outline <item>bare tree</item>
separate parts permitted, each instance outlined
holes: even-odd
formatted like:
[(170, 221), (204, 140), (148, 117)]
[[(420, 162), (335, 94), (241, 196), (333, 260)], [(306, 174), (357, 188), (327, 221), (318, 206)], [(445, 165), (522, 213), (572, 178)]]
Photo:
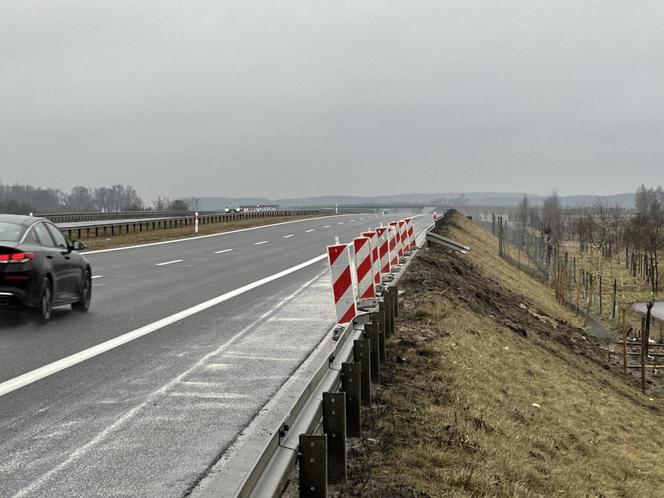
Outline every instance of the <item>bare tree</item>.
[(530, 218), (530, 205), (529, 200), (527, 195), (525, 195), (519, 203), (517, 209), (517, 217), (521, 227), (525, 230), (529, 222)]
[(543, 222), (545, 233), (548, 233), (550, 239), (555, 246), (563, 240), (562, 217), (562, 211), (559, 197), (555, 191), (544, 199), (543, 212)]

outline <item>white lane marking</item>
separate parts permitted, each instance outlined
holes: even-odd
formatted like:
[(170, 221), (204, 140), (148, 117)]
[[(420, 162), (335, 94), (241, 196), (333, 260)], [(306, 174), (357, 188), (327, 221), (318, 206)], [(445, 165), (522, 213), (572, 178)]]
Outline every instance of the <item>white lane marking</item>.
[(310, 229), (305, 231), (306, 233), (310, 233), (315, 231), (315, 229)]
[(90, 278), (94, 280), (95, 279), (101, 278), (104, 276), (102, 275), (94, 275), (96, 276), (93, 276)]
[(254, 245), (260, 245), (268, 243), (270, 241), (264, 240), (266, 241), (255, 242)]
[(326, 225), (321, 228), (331, 228), (331, 225)]
[(294, 236), (293, 234), (291, 234), (283, 236), (283, 238), (290, 238)]
[(241, 229), (198, 236), (181, 239), (176, 239), (137, 245), (98, 250), (90, 251), (86, 251), (82, 253), (86, 255), (112, 252), (156, 246), (191, 241), (195, 240), (234, 234), (248, 231), (259, 230), (279, 226), (296, 223), (325, 219), (329, 219), (331, 217), (340, 217), (351, 216), (349, 215), (333, 215), (329, 216), (325, 216), (295, 220)]
[[(91, 440), (74, 451), (63, 461), (17, 493), (15, 498), (27, 495), (43, 487), (45, 483), (62, 470), (66, 468), (73, 462), (86, 454), (113, 433), (120, 427), (131, 420), (146, 406), (151, 405), (156, 397), (165, 393), (203, 365), (207, 361), (223, 352), (259, 324), (275, 313), (280, 308), (291, 301), (328, 271), (326, 269), (304, 284), (290, 295), (285, 297), (250, 324), (232, 337), (218, 348), (204, 356), (189, 369), (147, 396), (145, 401), (137, 405), (104, 429)], [(327, 254), (322, 254), (317, 260), (324, 259)], [(0, 385), (0, 396), (2, 396), (2, 385)]]
[(352, 222), (350, 223), (357, 221), (353, 219), (349, 220), (349, 222)]
[(218, 251), (215, 251), (215, 254), (222, 254), (228, 252), (233, 251), (232, 247), (231, 249), (226, 249)]
[(360, 221), (364, 221), (364, 218), (359, 218)]
[(342, 225), (345, 223), (343, 222), (339, 222), (338, 225)]
[(172, 264), (182, 262), (183, 260), (181, 259), (177, 259), (179, 260), (175, 260), (159, 263), (155, 265), (157, 266), (163, 266)]
[(246, 285), (174, 314), (92, 347), (66, 357), (4, 382), (0, 383), (0, 397), (25, 386), (108, 351), (196, 314), (271, 282), (321, 261), (327, 258), (326, 253), (319, 256), (277, 273)]

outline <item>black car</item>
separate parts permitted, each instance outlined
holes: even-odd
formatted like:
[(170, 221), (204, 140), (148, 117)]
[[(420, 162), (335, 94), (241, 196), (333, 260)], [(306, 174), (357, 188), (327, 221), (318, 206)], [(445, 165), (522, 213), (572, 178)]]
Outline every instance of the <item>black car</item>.
[(88, 311), (91, 300), (91, 268), (88, 260), (76, 252), (86, 248), (80, 241), (69, 242), (56, 226), (46, 219), (26, 216), (0, 214), (0, 310), (18, 305), (35, 308), (43, 321), (49, 320), (53, 306), (72, 304), (73, 309), (80, 311)]

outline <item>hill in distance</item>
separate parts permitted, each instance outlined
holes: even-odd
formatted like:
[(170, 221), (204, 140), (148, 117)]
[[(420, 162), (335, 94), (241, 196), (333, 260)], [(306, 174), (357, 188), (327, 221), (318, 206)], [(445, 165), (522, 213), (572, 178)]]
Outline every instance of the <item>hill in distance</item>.
[[(271, 199), (260, 197), (233, 198), (229, 197), (205, 197), (201, 198), (200, 210), (216, 210), (235, 205), (277, 204), (283, 208), (293, 207), (328, 206), (336, 204), (356, 204), (407, 203), (436, 205), (445, 204), (460, 206), (464, 205), (483, 206), (516, 206), (526, 194), (532, 205), (542, 205), (545, 196), (520, 193), (503, 193), (481, 192), (457, 193), (416, 193), (375, 196), (347, 196), (333, 195), (302, 198)], [(625, 208), (634, 208), (634, 200), (635, 196), (632, 192), (604, 196), (586, 195), (560, 196), (561, 202), (564, 207), (594, 206), (599, 200), (609, 206), (617, 206)]]

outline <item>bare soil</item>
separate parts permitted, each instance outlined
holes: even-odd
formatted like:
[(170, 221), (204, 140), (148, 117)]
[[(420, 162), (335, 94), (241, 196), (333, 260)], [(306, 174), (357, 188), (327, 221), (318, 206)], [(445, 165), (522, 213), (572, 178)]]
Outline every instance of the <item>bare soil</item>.
[(664, 496), (664, 468), (658, 463), (663, 453), (662, 401), (641, 395), (632, 377), (624, 379), (617, 364), (608, 361), (600, 343), (584, 332), (577, 317), (557, 303), (551, 289), (497, 257), (496, 238), (458, 214), (442, 233), (472, 247), (468, 256), (437, 249), (421, 250), (399, 284), (403, 291), (397, 335), (388, 342), (388, 361), (383, 367), (384, 381), (377, 389), (373, 408), (364, 412), (363, 437), (350, 443), (348, 483), (333, 489), (332, 496), (370, 497), (551, 496)]

